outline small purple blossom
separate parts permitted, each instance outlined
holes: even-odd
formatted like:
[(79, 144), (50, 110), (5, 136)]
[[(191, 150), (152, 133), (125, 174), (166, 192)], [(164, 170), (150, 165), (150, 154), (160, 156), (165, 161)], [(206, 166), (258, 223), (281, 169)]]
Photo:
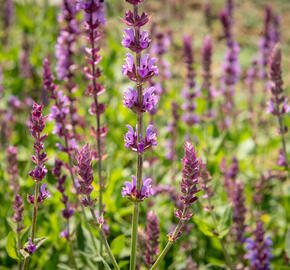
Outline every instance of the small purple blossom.
[(33, 244), (31, 238), (29, 238), (29, 241), (28, 246), (25, 250), (31, 255), (32, 254), (36, 251), (37, 247), (36, 249), (36, 245)]
[(152, 179), (149, 178), (145, 180), (142, 187), (140, 193), (137, 189), (136, 184), (136, 180), (135, 176), (132, 176), (132, 182), (128, 182), (127, 180), (124, 184), (126, 186), (122, 188), (122, 197), (126, 197), (135, 200), (145, 200), (143, 199), (148, 198), (152, 195), (153, 195), (153, 190), (151, 186)]
[[(37, 203), (39, 204), (43, 202), (46, 199), (50, 197), (50, 192), (47, 190), (46, 189), (47, 183), (45, 183), (41, 185), (40, 191), (38, 197)], [(27, 199), (30, 204), (34, 204), (34, 200), (35, 196), (33, 195), (27, 195)]]
[(124, 29), (125, 34), (123, 36), (122, 45), (125, 47), (130, 49), (134, 52), (139, 52), (149, 47), (151, 39), (150, 41), (149, 37), (148, 32), (144, 30), (140, 35), (139, 44), (136, 44), (135, 34), (133, 29), (131, 28), (127, 28), (129, 29)]

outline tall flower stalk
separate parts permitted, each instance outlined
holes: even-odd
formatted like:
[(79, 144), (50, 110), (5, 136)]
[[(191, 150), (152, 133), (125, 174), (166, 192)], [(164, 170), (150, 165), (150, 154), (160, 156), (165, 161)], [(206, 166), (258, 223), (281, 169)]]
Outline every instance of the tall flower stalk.
[(267, 113), (270, 113), (277, 117), (279, 125), (279, 129), (278, 131), (281, 136), (282, 145), (282, 149), (279, 157), (278, 165), (283, 166), (288, 169), (289, 166), (287, 154), (286, 143), (285, 135), (288, 129), (284, 121), (284, 114), (290, 111), (290, 107), (288, 104), (288, 99), (283, 95), (284, 93), (282, 74), (282, 56), (280, 47), (277, 46), (273, 49), (271, 57), (269, 61), (269, 76), (270, 84), (271, 98), (269, 102), (268, 101)]
[[(97, 43), (101, 37), (100, 29), (105, 23), (104, 10), (105, 6), (103, 1), (97, 0), (91, 0), (89, 1), (81, 1), (80, 6), (84, 11), (85, 15), (85, 28), (87, 36), (86, 37), (91, 47), (86, 48), (87, 55), (86, 59), (89, 66), (85, 70), (87, 78), (91, 80), (91, 84), (89, 86), (86, 91), (87, 94), (93, 97), (93, 102), (91, 105), (90, 114), (95, 115), (96, 121), (96, 128), (91, 127), (92, 132), (96, 139), (97, 147), (97, 158), (98, 182), (99, 186), (98, 207), (99, 215), (102, 217), (104, 213), (103, 204), (103, 198), (104, 180), (102, 174), (102, 161), (103, 157), (102, 152), (102, 143), (101, 139), (105, 136), (107, 132), (107, 128), (105, 126), (101, 126), (101, 116), (105, 111), (106, 105), (101, 103), (98, 96), (102, 94), (105, 90), (105, 87), (99, 82), (96, 80), (101, 76), (102, 70), (97, 66), (101, 60), (101, 55), (98, 53), (100, 49)], [(102, 242), (100, 245), (100, 253), (102, 256)]]
[(132, 200), (134, 207), (132, 219), (130, 270), (135, 270), (136, 264), (137, 241), (139, 217), (139, 210), (140, 204), (144, 199), (152, 194), (150, 184), (152, 179), (146, 179), (143, 184), (142, 176), (143, 166), (143, 153), (157, 144), (156, 137), (156, 133), (153, 126), (149, 125), (144, 136), (143, 131), (143, 113), (151, 110), (156, 105), (158, 98), (155, 93), (156, 89), (153, 87), (148, 88), (143, 94), (143, 85), (150, 80), (154, 75), (158, 75), (158, 69), (155, 65), (157, 59), (150, 58), (149, 54), (142, 55), (142, 51), (148, 48), (151, 41), (147, 32), (141, 29), (149, 20), (148, 15), (143, 12), (140, 16), (138, 11), (139, 4), (145, 0), (125, 0), (133, 6), (133, 12), (130, 10), (126, 12), (124, 21), (126, 25), (130, 27), (124, 30), (125, 34), (121, 44), (135, 53), (135, 57), (130, 53), (126, 54), (126, 59), (122, 71), (123, 75), (128, 77), (131, 81), (136, 82), (136, 89), (128, 88), (129, 92), (124, 92), (124, 105), (137, 114), (137, 119), (136, 132), (131, 126), (127, 125), (129, 131), (125, 136), (126, 147), (137, 153), (137, 168), (136, 179), (133, 175), (133, 183), (125, 182), (125, 190), (121, 194)]
[(154, 264), (150, 269), (151, 270), (157, 269), (157, 268), (166, 255), (173, 244), (182, 234), (183, 229), (185, 222), (189, 220), (193, 215), (190, 209), (192, 204), (198, 199), (195, 193), (199, 192), (198, 185), (200, 174), (200, 160), (197, 156), (194, 146), (187, 140), (184, 147), (185, 155), (182, 161), (183, 166), (182, 175), (182, 182), (180, 186), (181, 191), (180, 200), (182, 204), (183, 209), (176, 209), (174, 214), (179, 220), (179, 222), (173, 231), (168, 234), (168, 241), (165, 247), (158, 257)]
[(75, 91), (76, 85), (74, 81), (74, 69), (75, 67), (73, 59), (74, 53), (74, 49), (77, 36), (79, 32), (76, 17), (78, 11), (76, 7), (76, 0), (63, 0), (61, 10), (61, 12), (58, 17), (58, 20), (61, 26), (61, 27), (55, 48), (55, 55), (57, 59), (57, 63), (56, 68), (57, 78), (65, 82), (65, 87), (67, 91), (67, 95), (69, 99), (69, 107), (70, 123), (72, 127), (72, 132), (74, 137), (77, 137), (76, 130), (76, 126), (79, 121), (76, 107), (75, 106), (75, 99), (73, 96), (73, 92)]
[(34, 146), (35, 154), (31, 158), (36, 168), (28, 173), (35, 182), (35, 188), (34, 195), (28, 195), (27, 198), (29, 203), (33, 205), (33, 211), (31, 231), (28, 248), (25, 249), (27, 255), (25, 258), (22, 268), (24, 270), (28, 267), (29, 257), (36, 251), (35, 238), (36, 232), (38, 207), (50, 194), (46, 189), (46, 184), (42, 184), (40, 189), (40, 182), (46, 177), (47, 171), (44, 164), (47, 160), (47, 155), (44, 151), (44, 145), (43, 141), (47, 136), (47, 134), (42, 135), (42, 131), (44, 130), (45, 126), (45, 122), (47, 118), (42, 113), (43, 105), (39, 105), (35, 103), (33, 106), (33, 109), (31, 113), (30, 126), (30, 130), (31, 134), (34, 139)]

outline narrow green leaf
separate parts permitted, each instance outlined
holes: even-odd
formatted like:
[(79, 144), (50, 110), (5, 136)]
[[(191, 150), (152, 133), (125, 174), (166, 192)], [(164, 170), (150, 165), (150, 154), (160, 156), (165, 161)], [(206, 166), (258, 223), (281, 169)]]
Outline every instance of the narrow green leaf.
[(200, 231), (205, 235), (210, 237), (214, 237), (215, 235), (213, 233), (211, 227), (210, 229), (210, 225), (200, 219), (199, 219), (195, 217), (193, 217), (193, 219), (197, 226), (199, 230)]
[(17, 241), (16, 237), (17, 237), (15, 233), (11, 231), (10, 231), (8, 235), (7, 234), (6, 243), (6, 250), (9, 256), (14, 259), (16, 260), (20, 259), (19, 258), (17, 254)]
[(219, 238), (223, 238), (229, 231), (230, 227), (232, 223), (232, 208), (231, 206), (227, 206), (225, 209), (223, 214), (219, 222), (218, 230), (219, 234)]
[(81, 223), (80, 222), (77, 228), (77, 233), (76, 238), (77, 236), (77, 241), (78, 249), (82, 251), (86, 250), (85, 249), (85, 238), (83, 230)]

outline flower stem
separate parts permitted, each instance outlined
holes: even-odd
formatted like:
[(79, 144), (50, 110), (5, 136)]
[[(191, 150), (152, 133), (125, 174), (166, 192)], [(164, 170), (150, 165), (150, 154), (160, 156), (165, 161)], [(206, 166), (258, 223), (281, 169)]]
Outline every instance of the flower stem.
[(130, 270), (134, 270), (135, 269), (136, 261), (136, 254), (137, 244), (138, 230), (139, 212), (139, 203), (135, 201), (134, 206), (132, 219), (131, 236), (131, 247), (130, 266)]
[[(67, 238), (70, 250), (72, 262), (75, 269), (78, 270), (78, 269), (76, 261), (74, 252), (72, 242), (70, 238), (69, 231), (68, 234), (68, 238)], [(69, 224), (69, 220), (67, 220), (68, 225)]]
[[(106, 236), (102, 227), (100, 226), (97, 227), (97, 228), (99, 232), (101, 239), (104, 245), (109, 257), (110, 257), (112, 264), (113, 262), (114, 267), (116, 270), (120, 270), (120, 269), (116, 260), (109, 245), (107, 241)], [(93, 208), (91, 206), (90, 209), (92, 216), (94, 220), (94, 221), (98, 223), (98, 220)], [(90, 197), (88, 195), (88, 201), (91, 202), (92, 202)]]

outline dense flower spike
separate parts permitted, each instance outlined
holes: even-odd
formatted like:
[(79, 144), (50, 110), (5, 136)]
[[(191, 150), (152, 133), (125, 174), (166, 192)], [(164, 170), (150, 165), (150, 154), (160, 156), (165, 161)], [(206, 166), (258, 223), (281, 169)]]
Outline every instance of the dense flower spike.
[(24, 227), (22, 224), (23, 219), (24, 203), (20, 195), (18, 194), (17, 193), (14, 197), (13, 204), (14, 215), (13, 215), (12, 219), (16, 224), (17, 222), (17, 232), (23, 231)]
[(205, 37), (201, 51), (202, 55), (202, 70), (203, 68), (202, 77), (203, 75), (202, 89), (206, 91), (207, 97), (206, 96), (207, 104), (207, 117), (212, 117), (214, 114), (212, 107), (213, 106), (214, 88), (212, 84), (212, 70), (211, 72), (212, 52), (213, 46), (211, 37), (209, 35)]
[(271, 54), (271, 52), (275, 44), (280, 41), (280, 37), (279, 33), (280, 29), (279, 20), (279, 16), (274, 14), (271, 7), (266, 5), (265, 10), (265, 14), (264, 25), (263, 36), (260, 41), (259, 46), (259, 52), (260, 56), (259, 60), (260, 70), (260, 74), (259, 74), (262, 79), (267, 79), (267, 67), (269, 58)]
[(92, 153), (90, 149), (88, 144), (81, 146), (81, 148), (77, 154), (77, 167), (78, 165), (77, 171), (81, 178), (78, 181), (79, 186), (78, 191), (79, 194), (83, 195), (82, 200), (83, 205), (86, 206), (90, 206), (89, 202), (85, 196), (89, 196), (93, 190), (93, 186), (92, 185), (93, 180), (92, 163), (91, 165), (92, 157)]
[(282, 144), (282, 150), (280, 154), (279, 160), (280, 166), (288, 167), (287, 153), (286, 148), (286, 142), (284, 136), (288, 129), (284, 122), (283, 115), (290, 111), (290, 107), (288, 104), (288, 99), (283, 95), (284, 93), (282, 75), (282, 69), (281, 64), (282, 61), (281, 48), (276, 46), (273, 50), (271, 57), (269, 61), (269, 68), (270, 90), (272, 96), (268, 104), (267, 112), (272, 114), (278, 118), (279, 124), (279, 133), (281, 134)]
[(51, 72), (50, 65), (47, 59), (44, 59), (43, 64), (43, 70), (44, 68), (43, 77), (43, 81), (45, 88), (50, 94), (50, 98), (55, 101), (50, 110), (49, 120), (54, 120), (55, 122), (53, 133), (58, 135), (59, 137), (64, 139), (64, 147), (61, 143), (57, 143), (56, 145), (60, 151), (70, 153), (78, 147), (75, 139), (70, 131), (69, 126), (71, 126), (67, 118), (70, 112), (70, 101), (68, 97), (64, 93), (62, 90), (58, 90), (58, 87), (54, 83), (54, 78)]
[(18, 178), (18, 174), (17, 155), (17, 151), (18, 153), (17, 147), (11, 146), (10, 145), (7, 149), (6, 153), (7, 159), (7, 172), (10, 176), (9, 186), (12, 191), (17, 192), (19, 189)]
[(47, 173), (47, 169), (46, 169), (44, 164), (47, 159), (47, 154), (44, 152), (42, 152), (44, 148), (43, 140), (46, 138), (47, 134), (43, 135), (41, 135), (42, 132), (45, 126), (45, 122), (47, 118), (42, 115), (42, 113), (43, 105), (39, 105), (35, 103), (34, 102), (32, 113), (31, 111), (30, 127), (30, 131), (33, 137), (35, 142), (34, 143), (35, 154), (31, 158), (32, 160), (35, 164), (36, 165), (34, 170), (30, 171), (29, 174), (32, 178), (33, 180), (37, 182), (41, 182), (43, 180)]
[(147, 224), (145, 232), (146, 241), (145, 256), (145, 260), (148, 265), (152, 265), (154, 261), (155, 256), (159, 253), (159, 240), (160, 228), (158, 219), (155, 213), (152, 210), (147, 213)]
[(254, 240), (253, 238), (249, 238), (246, 240), (247, 244), (246, 245), (247, 253), (246, 258), (249, 260), (250, 264), (250, 269), (253, 270), (261, 269), (265, 270), (269, 270), (271, 269), (270, 265), (270, 261), (273, 256), (272, 253), (272, 248), (271, 250), (272, 242), (270, 236), (265, 236), (265, 231), (263, 227), (263, 223), (259, 220), (256, 224), (256, 228), (254, 232)]
[(197, 186), (198, 184), (198, 179), (200, 175), (200, 160), (197, 156), (197, 152), (195, 150), (194, 146), (188, 141), (187, 140), (184, 147), (185, 155), (182, 161), (183, 166), (182, 173), (182, 182), (180, 187), (183, 194), (180, 198), (181, 202), (187, 207), (194, 203), (198, 198), (195, 194), (199, 191)]
[(191, 37), (187, 36), (186, 35), (183, 39), (183, 44), (185, 61), (187, 69), (187, 84), (182, 93), (184, 99), (184, 103), (182, 107), (182, 108), (185, 112), (183, 118), (185, 122), (188, 126), (191, 126), (198, 123), (199, 121), (199, 117), (194, 113), (196, 108), (195, 99), (198, 95), (198, 91), (196, 90), (195, 73), (193, 65), (194, 64), (194, 60), (192, 48), (192, 41)]
[(233, 221), (232, 232), (237, 242), (243, 244), (245, 241), (245, 227), (246, 229), (245, 221), (245, 217), (247, 209), (246, 209), (245, 205), (244, 184), (239, 180), (237, 180), (237, 181), (234, 185), (232, 202), (233, 206)]
[(221, 110), (223, 114), (224, 119), (222, 124), (224, 128), (228, 128), (231, 125), (230, 114), (232, 111), (234, 103), (233, 99), (235, 91), (235, 86), (239, 79), (240, 75), (240, 68), (238, 59), (238, 55), (240, 50), (238, 43), (234, 41), (232, 30), (233, 22), (233, 4), (228, 3), (225, 10), (220, 13), (220, 19), (223, 26), (224, 35), (226, 39), (227, 46), (228, 48), (225, 54), (225, 60), (223, 66), (223, 75), (220, 82), (220, 91), (224, 96), (224, 102), (221, 106)]

